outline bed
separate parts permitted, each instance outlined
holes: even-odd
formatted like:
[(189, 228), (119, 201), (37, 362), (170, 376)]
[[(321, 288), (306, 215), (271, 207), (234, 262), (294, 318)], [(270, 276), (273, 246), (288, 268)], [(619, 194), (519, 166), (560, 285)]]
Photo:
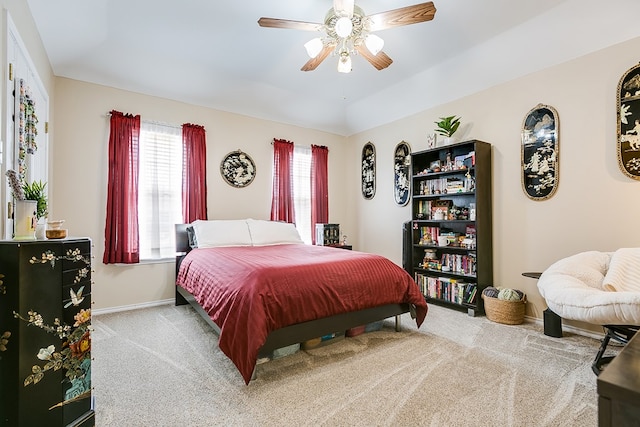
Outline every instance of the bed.
[(247, 385), (253, 378), (258, 358), (270, 355), (274, 350), (391, 317), (396, 316), (396, 329), (399, 329), (399, 315), (410, 312), (419, 328), (427, 313), (427, 304), (418, 287), (408, 273), (388, 259), (377, 255), (322, 246), (304, 245), (292, 224), (247, 219), (243, 220), (215, 220), (176, 225), (176, 305), (191, 304), (219, 336), (218, 346), (234, 363)]

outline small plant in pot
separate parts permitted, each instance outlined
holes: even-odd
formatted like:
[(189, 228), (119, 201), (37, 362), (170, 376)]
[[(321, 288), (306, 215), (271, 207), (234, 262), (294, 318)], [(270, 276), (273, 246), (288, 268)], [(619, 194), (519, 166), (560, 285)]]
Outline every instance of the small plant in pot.
[(47, 194), (45, 188), (47, 184), (41, 181), (35, 181), (31, 183), (23, 183), (22, 188), (24, 195), (24, 200), (34, 200), (37, 202), (37, 206), (36, 215), (39, 220), (45, 218), (48, 213), (48, 205)]
[(439, 118), (439, 121), (434, 122), (436, 126), (435, 132), (440, 135), (444, 137), (444, 145), (448, 145), (452, 142), (452, 138), (455, 133), (459, 128), (460, 124), (461, 117), (451, 116)]
[(48, 214), (48, 203), (46, 189), (46, 182), (38, 181), (34, 181), (31, 183), (24, 182), (22, 185), (22, 190), (24, 194), (24, 200), (33, 200), (37, 202), (36, 209), (36, 216), (37, 220), (36, 231), (36, 238), (41, 239), (45, 239), (45, 224), (44, 219)]

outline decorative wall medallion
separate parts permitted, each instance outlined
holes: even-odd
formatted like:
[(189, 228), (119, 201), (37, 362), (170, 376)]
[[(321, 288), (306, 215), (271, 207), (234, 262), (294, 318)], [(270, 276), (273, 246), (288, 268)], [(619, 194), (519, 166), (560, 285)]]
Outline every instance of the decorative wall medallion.
[(222, 161), (220, 167), (221, 174), (225, 181), (230, 185), (237, 188), (242, 188), (248, 186), (254, 179), (256, 172), (255, 163), (249, 155), (239, 150), (227, 154)]
[(411, 148), (405, 141), (401, 141), (395, 148), (394, 153), (394, 194), (395, 202), (400, 206), (404, 206), (409, 202), (410, 196), (410, 185), (411, 181), (410, 177), (411, 169)]
[(362, 152), (362, 162), (361, 167), (362, 191), (363, 197), (368, 200), (372, 199), (375, 195), (376, 187), (376, 170), (375, 147), (370, 141), (364, 145)]
[(640, 180), (640, 64), (628, 70), (622, 77), (619, 82), (617, 92), (617, 155), (619, 166), (624, 174), (633, 179)]
[(556, 192), (559, 179), (559, 121), (557, 111), (549, 105), (539, 104), (528, 112), (523, 121), (521, 137), (521, 182), (524, 191), (529, 198), (538, 201), (548, 199)]

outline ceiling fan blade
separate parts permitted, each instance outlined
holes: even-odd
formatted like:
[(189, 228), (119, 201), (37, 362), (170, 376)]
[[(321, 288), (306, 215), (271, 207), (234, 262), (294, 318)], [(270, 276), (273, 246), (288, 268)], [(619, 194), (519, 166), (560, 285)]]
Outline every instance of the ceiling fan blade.
[(270, 18), (262, 17), (258, 20), (258, 24), (262, 27), (280, 28), (289, 29), (293, 29), (307, 31), (318, 31), (322, 29), (323, 25), (318, 23), (313, 23), (301, 21), (296, 21), (274, 18)]
[(364, 45), (360, 45), (356, 47), (356, 48), (360, 55), (362, 56), (376, 68), (376, 69), (381, 70), (387, 68), (394, 61), (387, 55), (382, 51), (378, 52), (378, 55), (373, 55)]
[(354, 0), (333, 0), (333, 7), (334, 11), (337, 16), (346, 16), (350, 18), (353, 16), (354, 6)]
[(408, 25), (428, 21), (433, 19), (435, 15), (436, 9), (433, 2), (427, 2), (370, 15), (367, 17), (371, 20), (370, 31), (377, 31), (395, 27)]
[(322, 50), (315, 58), (311, 58), (301, 69), (301, 71), (312, 71), (316, 69), (321, 62), (325, 59), (332, 53), (336, 46), (330, 45), (325, 45)]

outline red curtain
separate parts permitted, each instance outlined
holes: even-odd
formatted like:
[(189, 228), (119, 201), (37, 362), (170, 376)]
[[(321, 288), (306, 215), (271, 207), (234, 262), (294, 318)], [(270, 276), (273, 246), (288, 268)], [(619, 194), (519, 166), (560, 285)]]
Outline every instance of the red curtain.
[(206, 141), (205, 130), (203, 126), (191, 124), (182, 124), (183, 156), (182, 202), (183, 208), (183, 219), (186, 223), (190, 223), (198, 219), (207, 220), (207, 198), (206, 175)]
[(105, 234), (105, 251), (103, 257), (103, 263), (107, 264), (120, 263), (130, 264), (139, 262), (138, 199), (139, 149), (140, 123), (140, 117), (111, 110), (109, 145), (109, 171)]
[[(311, 170), (311, 227), (312, 231), (316, 230), (316, 224), (323, 223), (328, 223), (329, 214), (328, 203), (328, 148), (325, 146), (320, 146), (312, 145)], [(315, 232), (312, 233), (312, 239), (314, 245), (315, 243)]]
[(273, 143), (274, 151), (273, 178), (272, 194), (271, 221), (283, 221), (291, 223), (295, 223), (295, 217), (293, 195), (293, 181), (292, 176), (294, 143), (285, 140), (274, 139)]

